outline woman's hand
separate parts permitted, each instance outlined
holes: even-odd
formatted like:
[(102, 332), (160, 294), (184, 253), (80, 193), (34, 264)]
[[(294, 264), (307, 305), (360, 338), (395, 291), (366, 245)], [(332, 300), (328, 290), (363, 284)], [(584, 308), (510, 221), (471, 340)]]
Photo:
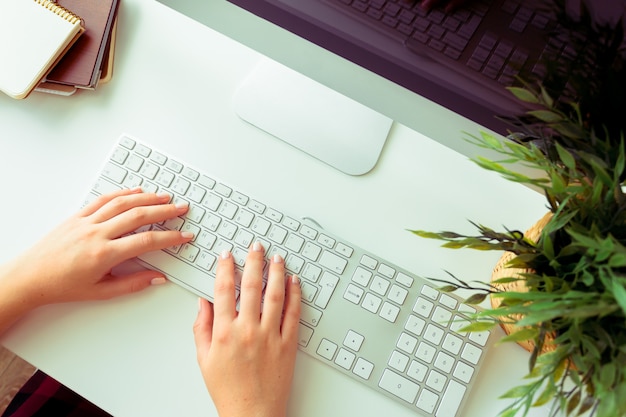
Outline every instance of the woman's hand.
[(216, 278), (213, 305), (201, 298), (199, 312), (194, 328), (198, 361), (208, 390), (221, 417), (284, 417), (291, 388), (297, 349), (301, 293), (297, 277), (285, 278), (284, 260), (276, 255), (270, 261), (267, 284), (263, 301), (263, 272), (265, 263), (263, 246), (256, 242), (249, 252), (241, 281), (240, 310), (236, 312), (235, 273), (232, 255), (226, 252), (220, 256)]
[[(185, 214), (189, 207), (167, 204), (171, 196), (144, 193), (136, 189), (125, 190), (102, 196), (86, 206), (50, 233), (29, 250), (10, 263), (0, 268), (0, 288), (13, 290), (13, 296), (18, 297), (23, 307), (33, 308), (46, 304), (74, 301), (104, 299), (142, 290), (150, 285), (166, 281), (162, 273), (148, 270), (121, 276), (112, 276), (111, 269), (124, 261), (146, 252), (161, 249), (190, 241), (193, 236), (176, 231), (150, 231), (127, 235), (140, 227)], [(0, 325), (2, 309), (0, 305)], [(3, 292), (4, 299), (8, 292)]]

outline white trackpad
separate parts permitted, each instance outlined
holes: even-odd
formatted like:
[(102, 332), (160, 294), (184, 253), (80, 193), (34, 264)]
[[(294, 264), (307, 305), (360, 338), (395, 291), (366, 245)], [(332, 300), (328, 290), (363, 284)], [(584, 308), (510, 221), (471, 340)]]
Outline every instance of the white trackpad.
[(393, 121), (387, 117), (319, 83), (274, 61), (264, 58), (244, 81), (234, 96), (234, 107), (236, 112), (242, 119), (296, 147), (343, 172), (352, 175), (365, 174), (375, 166), (390, 129)]

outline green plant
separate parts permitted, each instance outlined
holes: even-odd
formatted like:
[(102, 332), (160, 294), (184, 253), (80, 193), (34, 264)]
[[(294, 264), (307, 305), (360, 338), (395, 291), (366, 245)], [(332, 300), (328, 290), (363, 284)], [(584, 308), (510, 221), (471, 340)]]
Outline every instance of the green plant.
[[(534, 140), (527, 142), (502, 141), (486, 133), (469, 137), (471, 141), (502, 156), (500, 160), (475, 158), (477, 164), (510, 180), (538, 188), (545, 194), (548, 208), (552, 215), (535, 243), (514, 228), (498, 231), (476, 223), (478, 234), (473, 236), (448, 231), (436, 233), (418, 230), (412, 232), (422, 237), (444, 240), (444, 247), (507, 251), (516, 254), (508, 265), (520, 272), (493, 282), (468, 282), (455, 278), (443, 280), (442, 290), (470, 289), (475, 293), (466, 302), (477, 304), (489, 296), (498, 298), (502, 304), (474, 315), (466, 331), (477, 331), (503, 324), (514, 324), (517, 328), (502, 341), (534, 341), (534, 348), (529, 363), (529, 373), (524, 383), (502, 395), (513, 400), (512, 405), (500, 414), (504, 417), (526, 414), (531, 407), (542, 405), (554, 400), (551, 414), (579, 415), (587, 412), (598, 417), (626, 417), (626, 271), (626, 197), (622, 187), (626, 172), (625, 130), (600, 129), (583, 114), (578, 104), (571, 104), (567, 109), (553, 100), (544, 88), (510, 88), (516, 97), (534, 106), (528, 115), (536, 121), (530, 128)], [(518, 172), (517, 163), (529, 167), (540, 173), (536, 177)], [(523, 284), (522, 291), (503, 290), (500, 286), (514, 282)], [(553, 341), (554, 350), (547, 352), (542, 349)]]

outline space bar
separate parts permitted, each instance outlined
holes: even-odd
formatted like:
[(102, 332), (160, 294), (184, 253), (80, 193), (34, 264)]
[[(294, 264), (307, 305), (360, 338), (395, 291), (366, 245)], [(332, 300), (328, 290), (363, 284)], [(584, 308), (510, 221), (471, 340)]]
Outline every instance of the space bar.
[(164, 273), (169, 280), (213, 302), (214, 286), (215, 278), (205, 272), (186, 263), (165, 252), (159, 251), (149, 252), (139, 256), (140, 262), (150, 268), (158, 270)]

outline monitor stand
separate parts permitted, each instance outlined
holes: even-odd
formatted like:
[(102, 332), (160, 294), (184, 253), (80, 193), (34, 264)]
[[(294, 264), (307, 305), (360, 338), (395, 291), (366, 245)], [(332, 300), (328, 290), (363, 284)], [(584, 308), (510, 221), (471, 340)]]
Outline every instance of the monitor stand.
[(376, 165), (393, 121), (387, 117), (277, 62), (264, 58), (243, 82), (234, 95), (234, 109), (243, 120), (284, 141), (344, 173), (351, 175), (361, 175), (367, 173)]

